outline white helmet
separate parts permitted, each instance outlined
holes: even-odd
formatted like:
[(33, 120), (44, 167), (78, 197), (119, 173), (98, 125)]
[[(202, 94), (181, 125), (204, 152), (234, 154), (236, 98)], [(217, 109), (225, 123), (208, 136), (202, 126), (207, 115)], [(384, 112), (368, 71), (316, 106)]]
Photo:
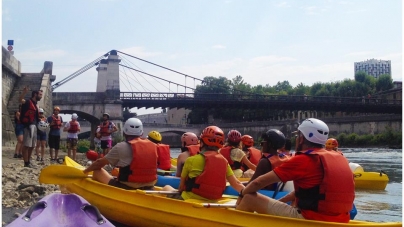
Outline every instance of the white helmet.
[(318, 119), (312, 118), (308, 118), (303, 121), (298, 128), (299, 131), (301, 131), (305, 138), (309, 141), (313, 143), (324, 145), (325, 145), (326, 142), (328, 138), (329, 130), (328, 126), (322, 121)]
[(39, 113), (44, 113), (44, 109), (43, 108), (39, 108), (39, 112), (38, 110)]
[(73, 119), (77, 119), (78, 117), (79, 116), (75, 113), (73, 113), (71, 117)]
[(37, 126), (39, 130), (45, 132), (46, 130), (49, 126), (49, 124), (48, 123), (44, 121), (40, 121), (38, 124), (38, 126)]
[(137, 118), (129, 118), (125, 123), (123, 129), (125, 134), (128, 135), (139, 136), (143, 135), (143, 125), (141, 121)]

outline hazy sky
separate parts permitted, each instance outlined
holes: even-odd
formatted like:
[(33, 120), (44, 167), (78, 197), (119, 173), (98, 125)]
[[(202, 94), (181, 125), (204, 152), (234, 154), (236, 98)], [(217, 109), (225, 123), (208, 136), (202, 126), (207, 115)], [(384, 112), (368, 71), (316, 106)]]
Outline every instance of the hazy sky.
[[(45, 61), (53, 61), (53, 73), (59, 81), (75, 72), (108, 51), (115, 49), (201, 79), (208, 76), (233, 78), (240, 74), (251, 85), (266, 84), (273, 85), (280, 81), (288, 80), (294, 87), (300, 83), (311, 85), (315, 82), (332, 82), (354, 77), (354, 62), (372, 59), (391, 60), (393, 80), (402, 81), (402, 0), (347, 0), (343, 1), (335, 0), (253, 0), (249, 1), (235, 0), (176, 1), (98, 0), (28, 0), (2, 0), (2, 45), (7, 48), (7, 40), (14, 40), (14, 55), (21, 63), (23, 72), (40, 72)], [(121, 90), (132, 91), (153, 91), (168, 92), (168, 86), (173, 91), (183, 92), (184, 89), (126, 70), (121, 70)], [(96, 91), (97, 71), (93, 68), (55, 90), (76, 92)], [(180, 76), (124, 56), (122, 62), (162, 78), (192, 87), (198, 83)], [(139, 114), (157, 111), (150, 109), (137, 111)]]

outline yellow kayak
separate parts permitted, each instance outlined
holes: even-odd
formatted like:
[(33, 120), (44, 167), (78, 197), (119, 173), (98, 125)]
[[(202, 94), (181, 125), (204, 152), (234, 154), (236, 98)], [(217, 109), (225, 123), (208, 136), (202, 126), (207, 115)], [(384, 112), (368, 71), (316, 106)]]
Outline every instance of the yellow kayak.
[(363, 168), (359, 164), (355, 163), (349, 163), (351, 170), (353, 171), (355, 184), (355, 189), (359, 189), (380, 190), (384, 190), (386, 187), (389, 181), (387, 174), (382, 171), (378, 172), (365, 172)]
[[(370, 227), (385, 226), (402, 226), (402, 222), (390, 222), (382, 223), (359, 221), (352, 221), (346, 224), (305, 220), (253, 213), (235, 210), (234, 208), (207, 208), (207, 205), (195, 200), (189, 202), (163, 197), (159, 194), (147, 194), (146, 191), (136, 190), (125, 190), (106, 185), (95, 181), (85, 175), (80, 171), (71, 171), (84, 168), (66, 156), (64, 161), (65, 166), (59, 166), (58, 169), (64, 168), (68, 169), (67, 174), (71, 173), (75, 175), (79, 174), (80, 176), (65, 177), (67, 183), (63, 185), (69, 192), (78, 194), (84, 198), (90, 203), (98, 208), (103, 215), (109, 219), (131, 226), (240, 226), (272, 226), (295, 227), (316, 226), (320, 227), (337, 226), (366, 226)], [(48, 179), (56, 176), (55, 182), (62, 174), (45, 174), (43, 169), (40, 176), (40, 182), (50, 183)], [(221, 203), (207, 204), (211, 207), (220, 206), (226, 207)], [(234, 200), (229, 202), (231, 207), (234, 205)]]

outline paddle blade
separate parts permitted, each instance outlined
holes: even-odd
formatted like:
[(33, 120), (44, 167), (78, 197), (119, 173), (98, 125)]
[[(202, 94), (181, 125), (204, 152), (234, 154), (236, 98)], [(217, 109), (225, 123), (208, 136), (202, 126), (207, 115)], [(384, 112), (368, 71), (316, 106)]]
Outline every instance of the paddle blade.
[(65, 184), (74, 183), (84, 178), (90, 177), (89, 176), (83, 173), (82, 170), (78, 169), (74, 167), (62, 165), (51, 165), (42, 169), (39, 177), (39, 181), (40, 183), (51, 184)]

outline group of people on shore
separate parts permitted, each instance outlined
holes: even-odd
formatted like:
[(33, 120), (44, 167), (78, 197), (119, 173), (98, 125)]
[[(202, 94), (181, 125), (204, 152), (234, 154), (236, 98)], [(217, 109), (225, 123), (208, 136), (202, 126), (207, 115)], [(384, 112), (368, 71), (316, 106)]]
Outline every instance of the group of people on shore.
[(43, 91), (39, 90), (32, 91), (30, 100), (24, 100), (23, 98), (29, 89), (26, 85), (23, 90), (19, 98), (20, 102), (19, 109), (15, 113), (15, 132), (17, 139), (15, 150), (14, 158), (23, 158), (25, 167), (33, 168), (34, 166), (31, 162), (31, 158), (33, 150), (35, 147), (36, 161), (43, 165), (46, 145), (48, 142), (51, 162), (55, 162), (58, 158), (58, 154), (60, 147), (60, 138), (62, 129), (67, 132), (67, 142), (68, 156), (74, 159), (76, 158), (76, 154), (78, 137), (78, 132), (80, 132), (80, 125), (78, 121), (78, 115), (75, 113), (72, 114), (71, 121), (65, 123), (64, 128), (62, 116), (59, 115), (60, 109), (58, 106), (54, 106), (52, 115), (48, 117), (45, 116), (44, 109), (39, 107), (38, 102), (42, 99)]
[[(329, 127), (322, 121), (314, 118), (308, 118), (301, 123), (295, 133), (295, 153), (291, 154), (291, 140), (286, 138), (282, 132), (276, 129), (270, 129), (261, 135), (261, 150), (254, 148), (254, 139), (248, 135), (242, 135), (238, 130), (230, 130), (226, 135), (218, 126), (209, 126), (204, 129), (199, 136), (189, 132), (184, 133), (181, 138), (182, 145), (180, 154), (177, 160), (176, 176), (181, 178), (178, 190), (169, 185), (165, 186), (163, 190), (179, 192), (174, 198), (183, 200), (192, 199), (215, 201), (221, 198), (226, 187), (226, 180), (239, 194), (236, 209), (245, 211), (270, 214), (303, 219), (347, 223), (350, 219), (349, 213), (352, 208), (355, 195), (353, 176), (347, 160), (340, 152), (336, 152), (328, 146)], [(123, 132), (125, 141), (117, 144), (103, 158), (99, 158), (83, 171), (86, 175), (93, 170), (93, 179), (103, 183), (129, 190), (140, 189), (152, 189), (157, 180), (157, 168), (169, 169), (169, 148), (161, 144), (161, 135), (155, 131), (150, 132), (147, 138), (143, 138), (143, 124), (138, 118), (130, 118), (124, 123)], [(294, 181), (294, 190), (279, 200), (273, 199), (256, 192), (262, 189), (274, 190), (276, 183)], [(110, 164), (120, 169), (117, 177), (110, 175), (103, 167)], [(247, 185), (242, 184), (237, 178), (250, 174), (251, 178)], [(326, 142), (329, 150), (325, 149)]]

